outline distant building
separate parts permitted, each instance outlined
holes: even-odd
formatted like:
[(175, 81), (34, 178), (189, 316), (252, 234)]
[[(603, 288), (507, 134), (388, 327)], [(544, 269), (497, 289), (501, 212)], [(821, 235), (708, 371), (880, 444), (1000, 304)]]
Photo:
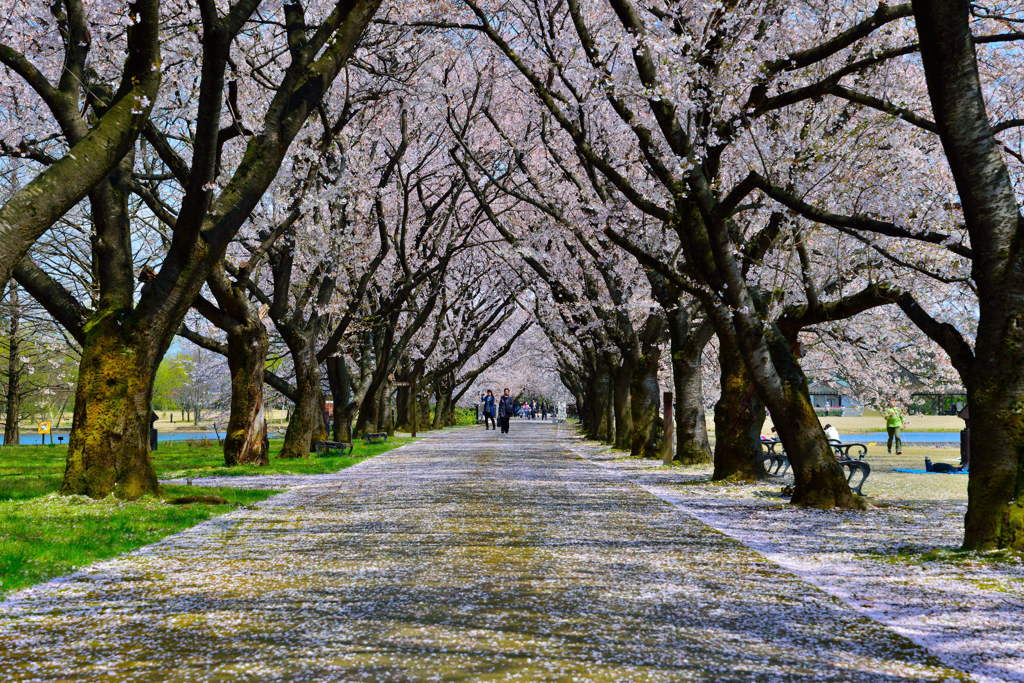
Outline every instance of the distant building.
[(858, 416), (863, 414), (863, 406), (860, 400), (851, 394), (849, 387), (838, 382), (832, 383), (817, 381), (809, 383), (809, 391), (811, 402), (817, 412), (824, 415), (839, 416)]

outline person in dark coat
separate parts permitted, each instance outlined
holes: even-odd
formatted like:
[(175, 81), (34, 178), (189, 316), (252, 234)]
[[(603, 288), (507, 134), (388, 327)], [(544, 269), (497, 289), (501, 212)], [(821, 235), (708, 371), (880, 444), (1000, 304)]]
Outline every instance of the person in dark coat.
[(498, 403), (498, 425), (500, 426), (502, 434), (509, 434), (510, 417), (514, 415), (515, 411), (514, 399), (511, 397), (509, 388), (505, 388), (503, 394)]
[(485, 423), (485, 430), (490, 429), (496, 429), (496, 425), (495, 420), (497, 408), (497, 401), (492, 390), (487, 390), (486, 394), (482, 401), (483, 405), (483, 412)]

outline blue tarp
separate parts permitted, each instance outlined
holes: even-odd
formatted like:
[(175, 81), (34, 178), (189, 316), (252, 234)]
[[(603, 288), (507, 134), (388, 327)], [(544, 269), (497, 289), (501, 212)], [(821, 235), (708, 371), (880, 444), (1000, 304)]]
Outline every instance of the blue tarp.
[(969, 474), (968, 470), (962, 470), (964, 471), (957, 470), (949, 472), (930, 472), (926, 470), (921, 469), (894, 468), (893, 471), (897, 472), (908, 473), (920, 473), (943, 474)]

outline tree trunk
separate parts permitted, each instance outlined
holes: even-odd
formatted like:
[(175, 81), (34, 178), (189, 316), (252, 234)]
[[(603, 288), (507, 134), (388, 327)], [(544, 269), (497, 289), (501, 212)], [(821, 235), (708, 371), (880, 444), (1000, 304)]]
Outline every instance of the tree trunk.
[(440, 429), (448, 425), (446, 424), (449, 413), (449, 405), (451, 401), (451, 392), (446, 388), (436, 387), (435, 392), (437, 399), (435, 407), (432, 429)]
[(320, 374), (313, 340), (301, 335), (289, 335), (286, 341), (291, 352), (296, 378), (297, 400), (287, 428), (280, 458), (307, 457), (313, 444), (326, 438), (326, 431), (323, 415), (323, 401), (320, 383)]
[(1024, 448), (1024, 419), (1021, 415), (1020, 397), (1024, 392), (1024, 372), (1016, 354), (1002, 350), (1000, 355), (983, 353), (980, 333), (975, 376), (968, 388), (969, 422), (971, 431), (967, 513), (965, 517), (965, 533), (963, 547), (969, 550), (990, 550), (998, 548), (1024, 549), (1024, 459), (1020, 456)]
[(378, 432), (382, 424), (383, 416), (382, 403), (383, 379), (374, 376), (360, 405), (354, 429), (354, 436), (361, 437), (367, 433)]
[(354, 407), (351, 376), (344, 358), (340, 356), (333, 356), (328, 358), (326, 362), (328, 378), (333, 404), (332, 422), (333, 440), (341, 442), (352, 442), (352, 415)]
[(76, 389), (73, 425), (69, 443), (66, 469), (61, 489), (62, 494), (79, 494), (101, 499), (112, 493), (120, 498), (134, 499), (144, 495), (158, 493), (158, 482), (150, 460), (149, 445), (152, 385), (160, 352), (152, 341), (130, 327), (123, 328), (115, 322), (116, 315), (109, 313), (93, 320), (85, 335)]
[(429, 394), (421, 392), (415, 401), (416, 409), (418, 410), (417, 421), (418, 431), (427, 431), (432, 429), (428, 419), (430, 407), (429, 402)]
[(445, 420), (446, 426), (454, 426), (456, 423), (455, 417), (456, 403), (450, 392), (449, 397), (446, 403), (446, 411)]
[[(850, 490), (841, 467), (837, 463), (809, 397), (807, 381), (789, 343), (774, 326), (764, 334), (770, 354), (769, 367), (750, 367), (750, 361), (759, 362), (762, 357), (757, 354), (747, 355), (748, 365), (756, 379), (761, 398), (771, 412), (773, 423), (789, 457), (794, 475), (794, 493), (790, 502), (803, 506), (823, 508), (863, 508), (864, 504)], [(757, 373), (774, 373), (775, 377), (758, 378)]]
[(265, 466), (269, 464), (269, 447), (264, 402), (264, 373), (268, 344), (266, 329), (258, 317), (254, 316), (243, 324), (232, 326), (227, 331), (228, 354), (227, 358), (231, 377), (231, 397), (230, 414), (224, 446), (225, 465), (230, 466), (245, 464)]
[[(587, 404), (590, 413), (591, 431), (588, 435), (589, 438), (607, 443), (613, 442), (614, 424), (612, 397), (612, 377), (607, 364), (600, 364), (595, 370), (593, 378), (588, 387)], [(603, 356), (601, 360), (608, 360)]]
[(972, 357), (962, 337), (951, 341), (945, 325), (933, 320), (925, 329), (948, 350), (968, 390), (971, 429), (970, 470), (964, 548), (974, 550), (1001, 548), (1024, 549), (1024, 322), (1024, 261), (1020, 250), (1021, 226), (1020, 203), (1001, 143), (994, 132), (978, 70), (977, 53), (971, 31), (971, 5), (961, 0), (914, 0), (913, 7), (928, 90), (935, 121), (956, 186), (973, 252), (973, 277), (977, 285), (979, 306), (976, 346)]
[(719, 357), (721, 394), (714, 411), (715, 429), (714, 470), (712, 479), (742, 482), (752, 482), (765, 477), (761, 461), (760, 434), (766, 414), (764, 406), (757, 394), (743, 359), (738, 350), (723, 341), (720, 345)]
[(20, 375), (21, 371), (19, 331), (20, 311), (17, 284), (12, 280), (10, 284), (8, 346), (8, 378), (6, 392), (6, 411), (4, 437), (3, 445), (18, 445), (20, 441), (20, 430), (19, 426), (20, 412)]
[(646, 359), (640, 363), (631, 383), (631, 419), (630, 450), (633, 457), (663, 458), (662, 448), (664, 428), (660, 414), (660, 387), (658, 377), (657, 358), (652, 362)]
[(411, 391), (411, 386), (401, 386), (397, 388), (396, 407), (396, 423), (398, 431), (411, 432), (413, 410), (415, 410), (414, 400)]
[(630, 450), (632, 456), (662, 458), (664, 454), (662, 448), (664, 429), (660, 415), (661, 401), (658, 374), (660, 362), (660, 342), (664, 325), (664, 318), (660, 315), (650, 315), (645, 323), (640, 335), (640, 355), (634, 367), (630, 386), (631, 422)]
[(614, 421), (614, 447), (620, 449), (630, 449), (633, 435), (633, 417), (630, 392), (634, 379), (634, 375), (638, 370), (636, 360), (623, 355), (611, 378)]
[(675, 459), (685, 464), (695, 464), (712, 462), (712, 453), (708, 437), (705, 413), (701, 368), (704, 349), (713, 334), (711, 326), (706, 324), (691, 330), (688, 313), (681, 306), (669, 313), (668, 317), (675, 400), (674, 411), (676, 442)]

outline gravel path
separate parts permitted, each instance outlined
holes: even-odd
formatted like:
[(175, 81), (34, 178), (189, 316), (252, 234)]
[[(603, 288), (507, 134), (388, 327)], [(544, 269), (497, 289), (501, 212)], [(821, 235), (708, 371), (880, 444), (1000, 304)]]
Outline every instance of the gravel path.
[[(875, 467), (865, 489), (873, 506), (866, 512), (826, 511), (791, 507), (778, 492), (789, 479), (741, 485), (710, 482), (710, 466), (664, 467), (657, 461), (627, 458), (594, 443), (579, 443), (573, 451), (743, 543), (779, 565), (846, 602), (861, 613), (926, 647), (948, 665), (969, 672), (979, 681), (1024, 681), (1024, 566), (1017, 557), (997, 554), (958, 554), (966, 508), (964, 482), (949, 475), (925, 475), (939, 481), (914, 482), (915, 489), (908, 489), (907, 475), (891, 473), (875, 459)], [(951, 490), (961, 495), (947, 497)]]
[(613, 472), (571, 455), (568, 427), (517, 423), (510, 439), (471, 428), (436, 434), (332, 475), (321, 475), (257, 505), (211, 520), (156, 544), (19, 593), (0, 605), (0, 680), (102, 679), (107, 680), (635, 680), (744, 679), (887, 680), (942, 679), (959, 676), (919, 647)]

